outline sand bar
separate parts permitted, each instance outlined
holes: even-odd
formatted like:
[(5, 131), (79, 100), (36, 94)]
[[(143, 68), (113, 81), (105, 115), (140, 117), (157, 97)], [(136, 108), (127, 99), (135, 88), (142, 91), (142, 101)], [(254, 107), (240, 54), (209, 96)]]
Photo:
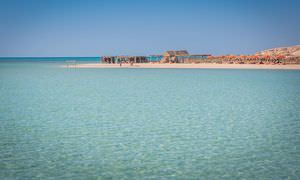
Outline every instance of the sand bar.
[(77, 64), (65, 65), (62, 67), (69, 68), (171, 68), (178, 68), (199, 69), (285, 69), (296, 70), (300, 70), (300, 64), (294, 65), (276, 65), (256, 64), (168, 64), (148, 63), (143, 63), (135, 64), (131, 66), (130, 64), (122, 64), (122, 67), (118, 64), (112, 64), (92, 63), (88, 63), (84, 64)]

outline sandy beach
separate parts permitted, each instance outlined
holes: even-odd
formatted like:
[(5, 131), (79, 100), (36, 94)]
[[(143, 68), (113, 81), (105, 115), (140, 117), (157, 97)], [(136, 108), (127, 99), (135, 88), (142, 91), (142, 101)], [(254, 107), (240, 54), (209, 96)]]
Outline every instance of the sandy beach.
[(171, 68), (176, 68), (197, 69), (279, 69), (296, 70), (300, 70), (300, 66), (299, 64), (295, 65), (276, 65), (256, 64), (168, 64), (148, 63), (143, 63), (135, 64), (131, 66), (130, 64), (122, 64), (122, 67), (118, 64), (111, 64), (91, 63), (87, 63), (85, 64), (77, 64), (65, 65), (62, 67), (69, 68)]

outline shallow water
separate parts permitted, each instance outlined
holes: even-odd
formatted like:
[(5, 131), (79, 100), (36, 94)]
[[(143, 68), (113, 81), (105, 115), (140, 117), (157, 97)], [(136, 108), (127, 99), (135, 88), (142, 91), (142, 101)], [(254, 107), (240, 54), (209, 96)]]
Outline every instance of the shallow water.
[(1, 62), (0, 68), (0, 179), (7, 179), (88, 179), (105, 178), (120, 179), (232, 179), (298, 179), (300, 174), (300, 71), (292, 70), (253, 70), (175, 69), (71, 69), (58, 67), (63, 63), (19, 62)]

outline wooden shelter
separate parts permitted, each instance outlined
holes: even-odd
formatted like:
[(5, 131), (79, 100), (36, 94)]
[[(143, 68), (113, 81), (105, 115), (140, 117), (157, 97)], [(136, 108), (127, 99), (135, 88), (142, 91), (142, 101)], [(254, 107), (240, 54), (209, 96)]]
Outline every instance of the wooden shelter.
[(197, 63), (206, 62), (208, 58), (209, 57), (212, 55), (208, 54), (196, 54), (190, 55), (187, 50), (179, 50), (177, 51), (166, 51), (163, 55), (163, 57), (161, 61), (163, 63)]
[(189, 56), (189, 54), (187, 50), (179, 50), (175, 51), (174, 50), (170, 51), (166, 51), (163, 55), (163, 57), (161, 61), (163, 63), (169, 63), (167, 62), (178, 63), (179, 61), (179, 59), (181, 59), (185, 57)]
[(173, 51), (166, 51), (163, 55), (164, 57), (168, 57), (181, 56), (188, 56), (189, 54), (187, 50), (176, 50), (178, 51), (171, 50)]

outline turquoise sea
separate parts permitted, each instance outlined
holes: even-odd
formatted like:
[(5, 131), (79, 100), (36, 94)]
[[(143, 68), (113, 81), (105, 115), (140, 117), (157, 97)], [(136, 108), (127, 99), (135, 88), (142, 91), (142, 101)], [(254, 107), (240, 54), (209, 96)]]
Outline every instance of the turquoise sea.
[(2, 61), (0, 65), (0, 179), (300, 179), (300, 70), (253, 70), (189, 69), (79, 69), (61, 68), (65, 61), (49, 62)]

